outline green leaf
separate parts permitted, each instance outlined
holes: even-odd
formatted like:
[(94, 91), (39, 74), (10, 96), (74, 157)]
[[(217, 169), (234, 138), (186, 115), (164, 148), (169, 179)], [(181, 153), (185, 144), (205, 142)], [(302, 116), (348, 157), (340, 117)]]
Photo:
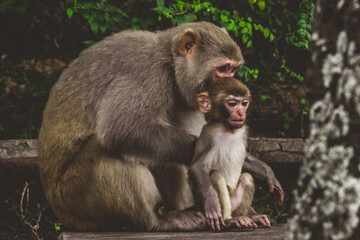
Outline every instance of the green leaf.
[(311, 35), (307, 30), (306, 32), (306, 38), (310, 40), (311, 39)]
[(244, 21), (240, 21), (239, 23), (239, 27), (243, 28), (244, 27), (248, 24)]
[(226, 28), (229, 32), (230, 31), (234, 29), (235, 27), (234, 23), (232, 22), (230, 23), (226, 26)]
[(269, 41), (272, 42), (274, 41), (274, 36), (275, 35), (271, 34), (270, 35)]
[(180, 24), (187, 22), (192, 22), (196, 20), (196, 15), (192, 14), (185, 14), (187, 15), (182, 15), (175, 18), (174, 21), (175, 23), (179, 25)]
[(91, 40), (88, 40), (81, 42), (86, 46), (88, 47), (94, 44), (95, 44), (95, 42)]
[(108, 12), (106, 12), (104, 16), (106, 22), (107, 24), (110, 20), (110, 16)]
[(252, 25), (250, 23), (246, 23), (248, 24), (246, 25), (250, 32), (252, 29)]
[(90, 23), (91, 31), (93, 31), (96, 35), (98, 32), (99, 27), (98, 22), (94, 21), (93, 21)]
[(131, 24), (132, 22), (133, 24), (138, 22), (138, 18), (136, 17), (135, 17), (131, 20)]
[(104, 33), (106, 32), (107, 28), (107, 24), (101, 24), (100, 27), (101, 32)]
[(68, 8), (67, 11), (68, 18), (71, 19), (71, 17), (72, 17), (74, 12), (72, 8)]
[(244, 28), (241, 30), (241, 34), (244, 34), (248, 32), (248, 28)]
[(246, 47), (249, 48), (253, 47), (252, 46), (252, 41), (250, 39), (247, 43)]
[(248, 3), (251, 5), (255, 4), (257, 1), (258, 0), (248, 0)]
[(265, 28), (263, 32), (265, 39), (269, 36), (270, 32), (271, 31), (267, 28)]
[(243, 36), (242, 34), (242, 40), (244, 44), (247, 43), (248, 39), (249, 39), (248, 35), (244, 34)]
[(225, 23), (229, 21), (228, 17), (224, 15), (221, 15), (221, 22)]
[(164, 0), (156, 0), (157, 6), (160, 7), (164, 7)]
[(259, 0), (258, 3), (259, 8), (262, 12), (264, 10), (266, 5), (264, 0)]
[(283, 24), (283, 23), (279, 18), (275, 18), (275, 22), (281, 27)]
[(301, 19), (297, 22), (297, 26), (305, 27), (306, 26), (306, 22), (305, 19)]
[(305, 35), (305, 30), (303, 29), (299, 29), (298, 28), (297, 33), (301, 36)]

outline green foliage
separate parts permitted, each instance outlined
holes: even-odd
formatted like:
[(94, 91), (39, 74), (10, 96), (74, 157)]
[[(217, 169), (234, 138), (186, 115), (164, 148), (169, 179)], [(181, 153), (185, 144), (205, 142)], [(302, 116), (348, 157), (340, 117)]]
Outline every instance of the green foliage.
[(24, 14), (28, 5), (27, 1), (25, 0), (15, 1), (17, 0), (3, 0), (0, 4), (0, 13), (3, 13), (9, 11), (14, 11), (14, 9), (16, 13), (20, 15)]
[[(262, 57), (258, 58), (257, 62), (251, 63), (251, 69), (266, 69), (268, 73), (269, 67), (275, 68), (279, 68), (280, 76), (274, 72), (274, 77), (279, 77), (289, 75), (295, 76), (301, 81), (303, 80), (302, 76), (292, 70), (289, 66), (285, 65), (287, 52), (297, 49), (308, 49), (313, 12), (313, 4), (311, 0), (303, 0), (290, 3), (284, 0), (280, 1), (263, 0), (233, 1), (235, 3), (229, 4), (221, 3), (217, 1), (185, 1), (177, 0), (167, 1), (167, 7), (164, 0), (156, 0), (157, 7), (153, 8), (159, 15), (159, 22), (164, 18), (171, 20), (173, 25), (177, 25), (186, 22), (205, 20), (213, 22), (226, 28), (229, 33), (239, 42), (245, 47), (259, 53)], [(244, 76), (248, 69), (244, 69), (240, 73), (240, 77)], [(273, 61), (279, 62), (278, 66), (274, 66)], [(225, 6), (221, 8), (215, 5)]]
[[(93, 2), (89, 1), (83, 2), (82, 3), (74, 0), (73, 6), (66, 9), (67, 16), (71, 19), (74, 13), (79, 14), (85, 19), (87, 20), (90, 25), (91, 31), (97, 34), (99, 30), (104, 33), (109, 29), (112, 31), (116, 31), (123, 20), (124, 17), (128, 17), (128, 15), (120, 9), (108, 3), (107, 0), (102, 0)], [(65, 7), (65, 3), (63, 3), (63, 7)]]
[(254, 197), (253, 203), (253, 207), (255, 211), (259, 214), (265, 214), (271, 217), (277, 224), (286, 223), (287, 219), (289, 216), (288, 212), (292, 202), (293, 196), (294, 187), (289, 187), (286, 192), (287, 193), (284, 198), (284, 205), (280, 207), (275, 202), (272, 195), (267, 192), (263, 192), (258, 196)]
[(301, 99), (301, 103), (302, 103), (304, 107), (303, 112), (304, 115), (307, 115), (309, 111), (309, 100), (304, 98)]
[[(3, 21), (8, 19), (17, 24), (14, 28), (27, 37), (13, 37), (9, 34), (5, 34), (0, 40), (0, 52), (11, 56), (14, 67), (21, 63), (22, 58), (59, 58), (67, 62), (75, 58), (83, 48), (88, 47), (112, 33), (127, 29), (161, 30), (187, 22), (198, 21), (209, 21), (226, 29), (234, 40), (241, 46), (246, 63), (244, 67), (238, 71), (237, 76), (247, 84), (252, 92), (252, 96), (263, 101), (269, 99), (270, 95), (262, 90), (273, 82), (303, 84), (306, 62), (305, 57), (308, 51), (313, 13), (313, 5), (312, 0), (297, 0), (293, 1), (281, 0), (237, 0), (231, 1), (209, 0), (139, 0), (135, 1), (131, 0), (120, 1), (116, 0), (64, 0), (56, 1), (34, 0), (31, 4), (25, 0), (3, 0), (0, 4), (0, 19)], [(17, 122), (25, 129), (20, 136), (25, 137), (35, 137), (39, 124), (36, 120), (34, 124), (21, 124), (24, 119), (29, 119), (29, 114), (41, 112), (42, 109), (18, 111), (13, 99), (6, 97), (1, 98), (0, 114), (8, 116), (15, 121), (9, 121), (13, 126)], [(51, 85), (35, 79), (27, 73), (22, 77), (19, 73), (5, 72), (0, 78), (10, 76), (21, 84), (25, 84), (27, 91), (31, 92), (30, 96), (23, 97), (19, 99), (39, 99), (37, 106), (42, 107), (41, 99), (46, 99)], [(5, 120), (0, 122), (0, 134), (4, 133), (8, 136), (11, 129)], [(282, 127), (286, 130), (295, 116), (288, 112), (288, 118), (282, 117), (285, 123)], [(304, 115), (308, 112), (308, 100), (302, 96), (298, 99), (304, 107)], [(14, 46), (14, 39), (21, 48), (27, 48), (27, 53)], [(3, 39), (9, 37), (8, 45), (3, 44)], [(11, 74), (17, 74), (16, 78)], [(0, 86), (5, 84), (0, 82)]]
[[(70, 19), (76, 14), (82, 16), (88, 23), (92, 32), (97, 35), (99, 30), (103, 33), (120, 29), (130, 28), (137, 29), (156, 28), (156, 26), (167, 27), (195, 21), (209, 21), (225, 28), (242, 47), (247, 52), (252, 54), (247, 58), (248, 64), (238, 72), (238, 76), (246, 81), (255, 81), (275, 80), (282, 81), (291, 77), (303, 82), (303, 74), (295, 59), (289, 59), (294, 52), (308, 51), (312, 19), (313, 15), (313, 5), (312, 0), (300, 0), (294, 1), (252, 0), (244, 1), (240, 0), (227, 3), (220, 1), (210, 1), (195, 0), (191, 1), (173, 0), (168, 1), (160, 0), (143, 0), (139, 2), (144, 9), (148, 8), (151, 12), (147, 11), (146, 14), (132, 15), (133, 8), (129, 8), (125, 11), (116, 6), (114, 2), (104, 0), (82, 1), (75, 0), (63, 2), (63, 7)], [(151, 21), (148, 16), (152, 16)]]
[(283, 121), (284, 119), (283, 128), (285, 129), (289, 129), (290, 127), (291, 121), (292, 123), (294, 119), (291, 117), (290, 117), (288, 113), (283, 113)]

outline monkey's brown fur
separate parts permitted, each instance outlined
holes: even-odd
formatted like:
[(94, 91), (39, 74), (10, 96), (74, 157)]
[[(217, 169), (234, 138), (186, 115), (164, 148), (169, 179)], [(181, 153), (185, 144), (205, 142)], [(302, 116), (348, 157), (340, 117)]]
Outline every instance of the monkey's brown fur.
[[(49, 204), (66, 228), (83, 231), (90, 231), (131, 227), (138, 230), (195, 230), (206, 227), (204, 219), (199, 213), (182, 210), (192, 204), (192, 197), (187, 180), (187, 168), (182, 164), (191, 162), (193, 151), (193, 142), (205, 122), (197, 110), (196, 95), (217, 75), (234, 75), (220, 70), (222, 64), (234, 69), (243, 62), (240, 49), (227, 33), (210, 23), (202, 22), (185, 24), (177, 27), (155, 33), (143, 31), (125, 31), (109, 37), (82, 52), (62, 74), (58, 82), (53, 86), (44, 113), (38, 141), (39, 163), (41, 179)], [(168, 204), (173, 210), (160, 217), (156, 213), (158, 205)], [(196, 124), (188, 124), (186, 119), (192, 119)]]
[(205, 114), (206, 121), (211, 123), (216, 122), (220, 122), (224, 116), (223, 107), (223, 101), (226, 97), (230, 95), (248, 97), (250, 100), (250, 90), (240, 81), (235, 79), (229, 78), (224, 78), (211, 83), (208, 88), (207, 92), (211, 101), (211, 108), (209, 112)]
[[(108, 37), (84, 51), (68, 66), (52, 89), (44, 112), (38, 145), (40, 175), (47, 199), (51, 207), (67, 229), (86, 231), (114, 229), (118, 230), (127, 227), (138, 230), (185, 231), (194, 231), (205, 227), (204, 217), (196, 212), (182, 210), (192, 205), (192, 196), (187, 179), (187, 167), (183, 164), (189, 164), (193, 156), (194, 142), (205, 123), (203, 115), (197, 110), (196, 95), (204, 90), (209, 83), (218, 77), (231, 77), (238, 66), (244, 62), (240, 49), (227, 33), (211, 23), (200, 22), (184, 24), (164, 31), (154, 32), (128, 30)], [(248, 168), (271, 184), (281, 187), (270, 168), (249, 155)], [(157, 213), (164, 206), (171, 210), (161, 216)]]
[[(251, 207), (255, 187), (253, 179), (249, 173), (241, 173), (246, 156), (247, 134), (247, 128), (244, 124), (246, 120), (246, 115), (250, 101), (250, 92), (248, 88), (238, 80), (231, 78), (223, 78), (209, 84), (207, 93), (198, 94), (198, 101), (200, 110), (205, 113), (207, 122), (197, 142), (195, 152), (193, 163), (190, 167), (190, 172), (196, 188), (194, 188), (195, 196), (200, 201), (200, 205), (204, 211), (208, 222), (215, 231), (227, 226), (223, 220), (230, 220), (235, 222), (240, 227), (253, 227), (257, 225), (251, 219), (246, 217)], [(268, 220), (264, 215), (264, 221)], [(235, 218), (240, 216), (245, 216), (240, 218)], [(245, 218), (246, 223), (242, 222)]]

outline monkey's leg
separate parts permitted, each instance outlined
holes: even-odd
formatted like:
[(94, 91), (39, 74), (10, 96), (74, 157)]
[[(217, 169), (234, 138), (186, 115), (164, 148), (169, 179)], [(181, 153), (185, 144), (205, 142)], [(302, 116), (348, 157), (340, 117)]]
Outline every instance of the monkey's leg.
[(188, 168), (183, 164), (171, 163), (167, 163), (151, 167), (151, 171), (154, 175), (156, 184), (163, 198), (164, 202), (165, 209), (168, 210), (172, 209), (179, 210), (183, 210), (192, 206), (193, 206), (194, 202), (192, 193), (189, 182), (188, 175)]
[(233, 216), (237, 216), (248, 215), (248, 212), (251, 207), (255, 190), (254, 181), (251, 175), (247, 173), (244, 173), (240, 175), (238, 186), (230, 196), (233, 210)]
[(247, 173), (243, 173), (240, 177), (238, 186), (233, 195), (231, 196), (232, 202), (238, 202), (238, 196), (240, 195), (236, 193), (239, 189), (242, 193), (242, 198), (240, 203), (238, 207), (234, 210), (233, 214), (234, 218), (234, 221), (237, 221), (237, 227), (245, 223), (245, 226), (252, 227), (257, 227), (256, 223), (261, 223), (263, 226), (270, 227), (270, 221), (266, 215), (261, 215), (257, 214), (255, 210), (251, 207), (253, 199), (255, 188), (253, 179), (251, 175)]
[(216, 191), (218, 195), (219, 200), (222, 207), (222, 215), (224, 220), (228, 220), (231, 219), (232, 207), (231, 205), (229, 192), (227, 186), (227, 185), (223, 176), (220, 172), (214, 170), (210, 172), (210, 177), (212, 184)]
[(231, 193), (230, 197), (231, 201), (231, 206), (234, 210), (232, 214), (234, 218), (227, 223), (226, 228), (256, 228), (257, 226), (255, 222), (251, 218), (247, 216), (252, 203), (254, 193), (255, 189), (253, 179), (251, 175), (247, 173), (242, 173), (239, 179), (239, 182), (235, 190)]
[[(53, 209), (65, 226), (70, 229), (84, 231), (113, 230), (119, 230), (130, 227), (139, 230), (156, 230), (160, 227), (161, 220), (154, 212), (156, 205), (162, 201), (161, 196), (155, 184), (154, 178), (148, 169), (141, 165), (133, 162), (128, 162), (124, 159), (118, 159), (107, 156), (98, 152), (94, 154), (91, 150), (87, 149), (87, 153), (79, 153), (58, 182), (51, 196), (55, 195), (55, 198), (51, 197)], [(163, 224), (166, 226), (170, 224)]]
[(153, 176), (149, 169), (140, 163), (150, 160), (130, 155), (124, 155), (116, 158), (107, 154), (100, 145), (94, 135), (86, 141), (70, 162), (61, 169), (61, 174), (54, 178), (48, 174), (43, 173), (43, 179), (47, 184), (45, 190), (49, 203), (56, 214), (67, 228), (82, 231), (92, 231), (114, 229), (119, 230), (130, 226), (138, 230), (178, 231), (191, 231), (206, 227), (205, 218), (197, 212), (183, 211), (172, 211), (159, 218), (155, 211), (157, 206), (163, 202), (162, 197), (157, 187)]
[[(181, 211), (175, 210), (167, 212), (162, 218), (156, 214), (156, 207), (163, 202), (162, 198), (155, 181), (154, 177), (148, 168), (140, 164), (134, 163), (133, 159), (126, 159), (122, 162), (115, 158), (114, 161), (103, 161), (103, 166), (98, 169), (102, 169), (97, 179), (105, 179), (111, 176), (116, 178), (111, 183), (108, 181), (108, 187), (104, 184), (102, 187), (103, 190), (109, 189), (104, 195), (116, 196), (116, 201), (109, 206), (116, 206), (115, 212), (118, 211), (118, 215), (123, 216), (127, 216), (129, 220), (137, 229), (159, 231), (192, 231), (201, 229), (206, 227), (205, 219), (200, 213), (189, 211)], [(174, 179), (175, 183), (179, 179)]]

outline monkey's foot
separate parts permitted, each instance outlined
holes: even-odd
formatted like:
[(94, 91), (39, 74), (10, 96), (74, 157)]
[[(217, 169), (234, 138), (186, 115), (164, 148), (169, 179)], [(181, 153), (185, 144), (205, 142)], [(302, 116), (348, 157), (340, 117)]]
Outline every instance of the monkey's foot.
[(167, 212), (165, 216), (162, 218), (160, 218), (160, 223), (157, 229), (155, 230), (162, 231), (197, 231), (201, 230), (206, 229), (207, 226), (205, 217), (204, 216), (201, 212), (191, 211), (183, 211), (174, 210)]
[(251, 217), (251, 220), (256, 223), (259, 223), (266, 227), (270, 227), (271, 225), (270, 221), (266, 215), (255, 215)]
[(230, 220), (226, 223), (225, 229), (236, 229), (253, 228), (257, 228), (257, 224), (250, 218), (245, 216), (240, 216), (235, 218), (234, 218)]

